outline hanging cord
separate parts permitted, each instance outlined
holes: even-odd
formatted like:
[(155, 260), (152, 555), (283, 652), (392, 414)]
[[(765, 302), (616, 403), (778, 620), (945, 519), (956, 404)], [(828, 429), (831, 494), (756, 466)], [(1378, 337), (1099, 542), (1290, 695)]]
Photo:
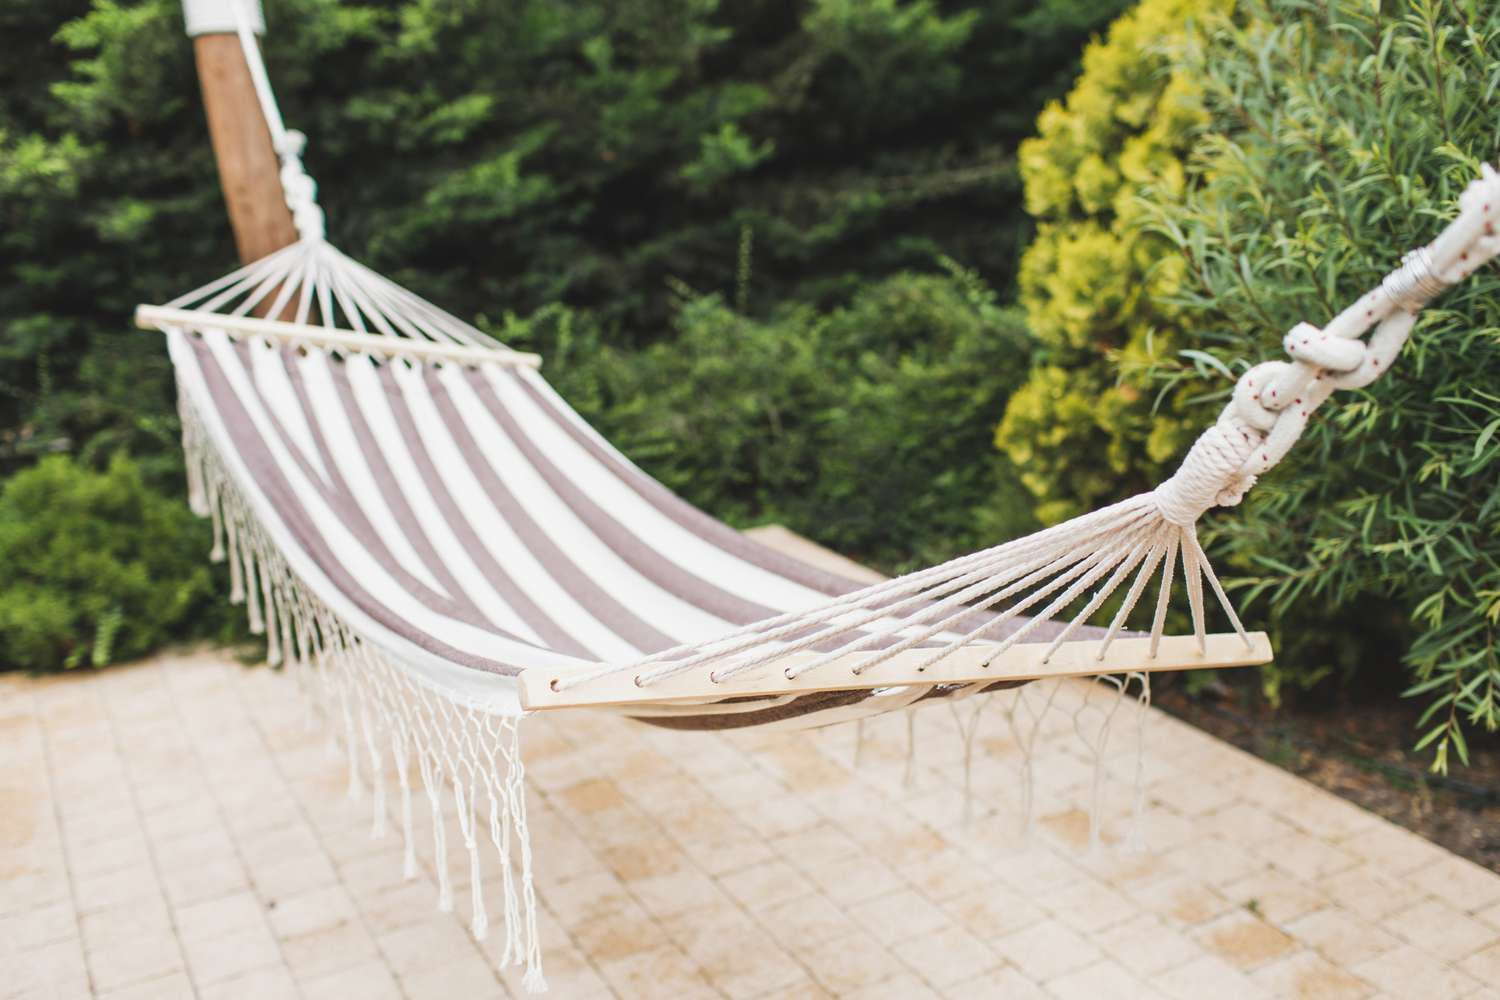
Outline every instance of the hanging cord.
[(306, 137), (302, 132), (286, 128), (274, 95), (259, 46), (244, 5), (252, 0), (230, 0), (234, 13), (237, 33), (263, 115), (271, 136), (273, 148), (280, 162), (280, 180), (286, 204), (292, 215), (294, 226), (303, 242), (322, 242), (325, 234), (325, 216), (316, 201), (317, 185), (304, 169), (301, 156), (306, 144)]
[[(1500, 208), (1500, 174), (1484, 163), (1481, 177), (1471, 183), (1460, 198), (1460, 214), (1431, 244), (1404, 255), (1401, 266), (1322, 329), (1300, 322), (1284, 337), (1283, 346), (1293, 360), (1264, 362), (1244, 372), (1215, 424), (1198, 437), (1178, 471), (1154, 492), (1164, 518), (1179, 525), (1191, 525), (1211, 506), (1236, 506), (1260, 476), (1280, 462), (1304, 431), (1309, 417), (1335, 390), (1366, 387), (1391, 367), (1415, 322), (1416, 314), (1432, 299), (1500, 252), (1500, 242), (1493, 225)], [(1358, 339), (1373, 327), (1368, 343)]]

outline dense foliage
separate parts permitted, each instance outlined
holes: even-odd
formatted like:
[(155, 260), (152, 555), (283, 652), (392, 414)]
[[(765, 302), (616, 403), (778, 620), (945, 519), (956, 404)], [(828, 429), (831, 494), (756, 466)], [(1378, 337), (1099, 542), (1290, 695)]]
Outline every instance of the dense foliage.
[[(1015, 151), (1044, 102), (1068, 86), (1084, 39), (1126, 5), (1126, 0), (763, 0), (732, 4), (701, 0), (554, 3), (550, 0), (408, 0), (399, 4), (270, 0), (267, 58), (288, 121), (311, 136), (306, 162), (319, 185), (334, 242), (462, 315), (546, 349), (549, 375), (649, 470), (736, 523), (776, 518), (888, 568), (943, 556), (1026, 523), (1006, 461), (986, 446), (989, 428), (1018, 376), (1015, 317), (997, 308), (982, 285), (1006, 289), (1031, 225), (1021, 208)], [(59, 450), (96, 469), (122, 448), (136, 459), (148, 486), (174, 498), (181, 491), (170, 371), (159, 341), (126, 328), (135, 302), (165, 300), (227, 270), (233, 258), (178, 0), (0, 0), (0, 467), (0, 476)], [(945, 270), (950, 257), (973, 274)]]
[[(1454, 212), (1458, 195), (1500, 151), (1490, 82), (1500, 78), (1500, 8), (1486, 2), (1415, 2), (1391, 14), (1364, 2), (1308, 3), (1301, 0), (1258, 0), (1241, 5), (1238, 23), (1220, 18), (1185, 55), (1181, 70), (1201, 81), (1214, 127), (1196, 147), (1190, 197), (1156, 202), (1156, 231), (1171, 239), (1188, 266), (1174, 304), (1199, 347), (1232, 370), (1277, 353), (1281, 334), (1300, 320), (1320, 325), (1395, 266), (1402, 251), (1428, 242)], [(1281, 620), (1283, 634), (1308, 636), (1291, 657), (1305, 668), (1385, 660), (1380, 643), (1397, 635), (1427, 706), (1420, 743), (1434, 747), (1436, 767), (1466, 756), (1465, 723), (1494, 731), (1500, 721), (1500, 669), (1495, 636), (1500, 620), (1500, 279), (1491, 265), (1422, 313), (1411, 342), (1393, 370), (1365, 391), (1337, 394), (1286, 462), (1256, 488), (1242, 511), (1212, 519), (1214, 548), (1237, 564), (1241, 597)], [(1168, 375), (1168, 381), (1218, 406), (1229, 380), (1202, 362)], [(1338, 627), (1354, 608), (1359, 622)]]
[(848, 305), (827, 311), (792, 304), (765, 320), (748, 319), (717, 298), (695, 298), (679, 310), (673, 339), (634, 353), (601, 346), (571, 315), (546, 315), (506, 332), (510, 340), (545, 345), (552, 378), (604, 433), (681, 495), (736, 522), (777, 521), (891, 570), (932, 563), (1031, 528), (1027, 498), (1008, 462), (988, 445), (994, 417), (1025, 373), (1015, 361), (1027, 351), (1024, 324), (1017, 310), (1001, 308), (975, 275), (956, 270), (946, 275), (899, 275), (863, 288)]
[[(1085, 56), (1085, 72), (1066, 101), (1048, 108), (1021, 154), (1028, 206), (1041, 224), (1023, 263), (1020, 288), (1037, 345), (1027, 386), (1013, 396), (996, 439), (1026, 470), (1039, 515), (1048, 521), (1154, 483), (1225, 400), (1233, 375), (1255, 361), (1281, 356), (1280, 337), (1299, 320), (1320, 324), (1395, 266), (1402, 251), (1430, 240), (1453, 210), (1458, 193), (1499, 150), (1488, 82), (1500, 78), (1500, 8), (1477, 2), (1384, 4), (1263, 0), (1237, 3), (1146, 0)], [(1283, 466), (1264, 478), (1241, 509), (1209, 517), (1205, 537), (1249, 619), (1273, 623), (1281, 664), (1264, 672), (1267, 693), (1359, 676), (1359, 690), (1385, 693), (1397, 675), (1391, 650), (1404, 650), (1427, 709), (1421, 736), (1439, 768), (1465, 753), (1464, 724), (1496, 729), (1500, 681), (1494, 634), (1500, 611), (1500, 280), (1485, 272), (1426, 311), (1398, 367), (1368, 390), (1336, 396)]]
[(204, 558), (209, 531), (180, 504), (147, 488), (134, 464), (117, 455), (102, 473), (83, 468), (65, 456), (52, 456), (6, 480), (0, 499), (0, 617), (0, 662), (22, 669), (95, 666), (142, 654), (169, 637), (191, 630), (201, 635), (226, 622), (214, 576)]
[[(789, 301), (836, 307), (867, 280), (907, 269), (932, 270), (938, 254), (950, 255), (1003, 289), (1029, 225), (1021, 208), (1013, 153), (1043, 101), (1065, 86), (1086, 33), (1123, 7), (1126, 0), (948, 3), (931, 0), (777, 0), (731, 5), (702, 0), (556, 3), (551, 0), (416, 0), (383, 6), (308, 0), (272, 0), (266, 55), (288, 120), (311, 136), (306, 159), (328, 211), (333, 241), (464, 316), (527, 314), (559, 302), (592, 317), (611, 344), (635, 347), (672, 334), (673, 282), (730, 297), (740, 311), (767, 317)], [(66, 446), (92, 458), (124, 445), (143, 457), (172, 452), (168, 374), (159, 343), (124, 330), (135, 302), (165, 299), (218, 275), (233, 261), (178, 0), (0, 0), (0, 295), (0, 458)]]

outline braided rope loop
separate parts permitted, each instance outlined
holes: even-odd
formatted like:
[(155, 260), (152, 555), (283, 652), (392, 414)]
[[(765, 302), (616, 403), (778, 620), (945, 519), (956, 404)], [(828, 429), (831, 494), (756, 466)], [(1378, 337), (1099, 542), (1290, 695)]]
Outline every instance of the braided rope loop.
[[(1300, 322), (1283, 337), (1283, 347), (1292, 360), (1266, 362), (1243, 373), (1219, 418), (1194, 443), (1176, 473), (1153, 492), (1157, 504), (1166, 520), (1183, 526), (1193, 523), (1211, 506), (1235, 506), (1258, 479), (1283, 459), (1305, 430), (1310, 416), (1335, 390), (1366, 387), (1391, 367), (1413, 328), (1417, 313), (1446, 289), (1500, 252), (1500, 236), (1494, 231), (1493, 220), (1500, 202), (1500, 175), (1487, 164), (1460, 199), (1460, 214), (1431, 244), (1403, 255), (1400, 266), (1322, 329)], [(1373, 328), (1368, 342), (1359, 339)]]

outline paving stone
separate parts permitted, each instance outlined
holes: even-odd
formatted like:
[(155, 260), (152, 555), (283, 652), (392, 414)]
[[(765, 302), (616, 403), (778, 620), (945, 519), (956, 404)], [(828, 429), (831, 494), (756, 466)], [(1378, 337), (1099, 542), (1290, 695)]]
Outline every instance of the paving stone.
[(1465, 859), (1449, 854), (1429, 864), (1413, 870), (1406, 876), (1410, 881), (1458, 909), (1467, 912), (1477, 911), (1500, 901), (1500, 877)]
[(1481, 982), (1500, 986), (1500, 942), (1496, 942), (1464, 958), (1457, 963), (1460, 968)]
[(1227, 899), (1275, 924), (1280, 925), (1321, 908), (1327, 903), (1325, 896), (1302, 881), (1285, 874), (1272, 866), (1255, 872), (1222, 888), (1221, 892)]
[(101, 875), (74, 877), (74, 893), (80, 913), (90, 913), (124, 904), (150, 902), (165, 904), (164, 889), (153, 868), (146, 865), (117, 870)]
[(1298, 832), (1261, 842), (1256, 847), (1257, 853), (1294, 876), (1311, 881), (1355, 867), (1359, 859), (1334, 845), (1307, 833)]
[(184, 937), (182, 944), (193, 980), (200, 987), (242, 977), (251, 972), (258, 972), (274, 965), (278, 970), (284, 968), (282, 955), (269, 931), (262, 925), (238, 929), (216, 936), (197, 939)]
[[(1014, 745), (999, 724), (982, 728), (975, 768), (976, 816), (967, 824), (949, 713), (919, 714), (915, 787), (905, 788), (906, 720), (872, 720), (858, 771), (852, 732), (687, 734), (648, 729), (606, 715), (528, 720), (526, 744), (540, 929), (553, 994), (575, 1000), (674, 997), (761, 1000), (788, 998), (1283, 997), (1490, 996), (1500, 976), (1500, 878), (1177, 721), (1154, 715), (1149, 741), (1156, 770), (1141, 830), (1152, 851), (1126, 852), (1131, 761), (1108, 761), (1102, 850), (1089, 852), (1091, 764), (1073, 743), (1072, 722), (1060, 715), (1042, 725), (1037, 826), (1026, 836), (1018, 815)], [(245, 670), (208, 651), (91, 675), (40, 680), (0, 676), (0, 754), (28, 778), (0, 783), (0, 996), (207, 997), (522, 997), (522, 968), (506, 964), (504, 928), (476, 943), (468, 931), (470, 866), (448, 800), (443, 802), (455, 912), (438, 913), (429, 806), (419, 787), (413, 801), (418, 872), (404, 877), (397, 776), (384, 755), (388, 837), (371, 839), (369, 763), (360, 752), (362, 801), (349, 803), (341, 753), (328, 756), (326, 734), (308, 731), (294, 681), (274, 671)], [(480, 868), (490, 919), (502, 919), (504, 882), (488, 851)], [(1059, 702), (1078, 702), (1081, 685), (1061, 685)]]
[(105, 993), (184, 970), (185, 964), (179, 943), (169, 927), (156, 930), (144, 931), (125, 939), (116, 939), (89, 946), (86, 952), (89, 972), (94, 989)]
[(1493, 928), (1500, 931), (1500, 902), (1478, 911), (1475, 915), (1476, 918)]
[(1101, 997), (1145, 997), (1151, 994), (1146, 985), (1133, 977), (1130, 972), (1117, 963), (1106, 959), (1051, 979), (1044, 985), (1048, 994), (1061, 1000), (1097, 1000)]
[(1349, 971), (1371, 983), (1376, 988), (1393, 996), (1425, 1000), (1437, 997), (1459, 997), (1481, 985), (1478, 981), (1456, 967), (1446, 964), (1415, 947), (1403, 944), (1367, 961), (1353, 965)]
[(718, 878), (719, 885), (741, 905), (752, 911), (769, 910), (810, 894), (814, 891), (801, 872), (784, 861), (777, 860), (723, 875)]
[[(81, 942), (74, 939), (58, 941), (6, 955), (3, 959), (6, 989), (19, 995), (28, 993), (39, 996), (80, 997), (89, 995), (90, 979)], [(119, 988), (127, 984), (111, 984), (106, 988)]]
[(1312, 1000), (1362, 1000), (1374, 994), (1374, 988), (1366, 981), (1326, 960), (1315, 952), (1304, 950), (1275, 961), (1256, 971), (1251, 978), (1272, 996)]
[(994, 949), (963, 928), (951, 927), (915, 936), (897, 943), (893, 951), (901, 960), (927, 983), (937, 988), (947, 988), (974, 978), (1001, 965), (1003, 961)]
[(158, 900), (118, 904), (82, 915), (77, 923), (85, 944), (91, 951), (128, 943), (138, 939), (173, 934), (172, 920), (166, 905)]
[(452, 1000), (456, 997), (483, 997), (504, 996), (507, 991), (490, 966), (476, 954), (460, 958), (456, 958), (438, 966), (429, 966), (415, 970), (399, 977), (402, 991), (409, 1000)]
[(365, 962), (356, 966), (306, 979), (298, 983), (303, 1000), (349, 1000), (354, 997), (363, 1000), (400, 1000), (401, 993), (394, 975), (385, 963), (377, 960)]
[(1044, 900), (1045, 906), (1057, 919), (1086, 934), (1092, 935), (1137, 914), (1136, 905), (1121, 893), (1090, 878), (1066, 887), (1048, 895)]
[(1142, 913), (1108, 928), (1093, 937), (1105, 952), (1140, 979), (1148, 980), (1152, 975), (1189, 962), (1205, 953), (1201, 945), (1152, 914)]
[(1386, 953), (1400, 944), (1399, 939), (1375, 926), (1345, 911), (1334, 908), (1326, 908), (1287, 923), (1284, 928), (1287, 933), (1304, 944), (1316, 950), (1329, 960), (1343, 967), (1348, 967)]
[(80, 936), (79, 920), (71, 901), (64, 900), (38, 906), (23, 912), (0, 918), (0, 955), (13, 954), (37, 948), (50, 943), (72, 939)]
[(1191, 935), (1208, 951), (1241, 970), (1251, 970), (1295, 950), (1296, 944), (1289, 935), (1247, 911), (1240, 911), (1219, 918), (1194, 930)]
[(996, 951), (1029, 978), (1039, 982), (1044, 982), (1102, 958), (1100, 949), (1077, 932), (1063, 924), (1054, 921), (1035, 925), (992, 943)]
[(1176, 926), (1189, 927), (1204, 923), (1234, 909), (1234, 905), (1216, 890), (1187, 876), (1174, 875), (1126, 890), (1127, 894), (1139, 902), (1146, 911), (1156, 914)]
[(874, 859), (851, 858), (840, 862), (818, 867), (806, 873), (814, 885), (841, 906), (850, 907), (904, 888), (904, 882), (887, 866)]
[(673, 996), (695, 1000), (721, 996), (698, 972), (691, 961), (677, 949), (663, 945), (604, 962), (601, 966), (603, 976), (617, 995), (628, 1000)]
[(101, 994), (102, 1000), (198, 1000), (199, 995), (185, 973), (178, 972), (127, 987)]
[(1205, 955), (1160, 974), (1153, 981), (1152, 986), (1166, 996), (1186, 1000), (1201, 1000), (1208, 997), (1233, 997), (1239, 1000), (1251, 1000), (1267, 996), (1266, 991), (1257, 985), (1237, 968), (1214, 955)]
[(821, 986), (837, 996), (879, 984), (910, 971), (887, 948), (864, 933), (857, 933), (814, 946), (796, 949), (796, 954)]
[(949, 924), (947, 916), (935, 905), (911, 890), (901, 890), (853, 906), (849, 912), (855, 921), (877, 940), (889, 945), (929, 932), (942, 929)]
[(300, 981), (328, 974), (366, 963), (380, 956), (375, 941), (368, 930), (360, 923), (346, 922), (328, 926), (280, 940), (280, 949), (284, 960), (296, 979)]
[(972, 1000), (979, 997), (993, 997), (1008, 1000), (1044, 1000), (1048, 995), (1041, 986), (1028, 979), (1012, 966), (1004, 966), (999, 969), (960, 983), (943, 991), (943, 996), (952, 1000)]
[(477, 949), (460, 923), (444, 915), (438, 914), (423, 922), (380, 935), (376, 940), (379, 949), (398, 976), (404, 978), (409, 973), (451, 961), (461, 961), (477, 956)]
[(271, 1000), (275, 998), (296, 996), (297, 988), (289, 971), (284, 966), (278, 965), (273, 967), (263, 968), (210, 984), (199, 986), (199, 1000)]
[(1334, 903), (1346, 910), (1376, 924), (1382, 923), (1391, 915), (1411, 908), (1426, 896), (1422, 890), (1407, 880), (1393, 878), (1367, 865), (1361, 865), (1318, 880), (1315, 884), (1317, 890)]
[(771, 935), (787, 948), (806, 947), (842, 937), (858, 927), (849, 914), (821, 893), (813, 893), (764, 912), (761, 918)]
[(1399, 936), (1408, 942), (1445, 961), (1454, 962), (1491, 945), (1500, 946), (1500, 935), (1486, 925), (1458, 911), (1443, 901), (1429, 899), (1390, 916), (1381, 924), (1382, 928)]
[(261, 902), (253, 893), (242, 892), (177, 908), (173, 919), (184, 942), (205, 941), (235, 933), (254, 931), (263, 933), (266, 929), (266, 916)]

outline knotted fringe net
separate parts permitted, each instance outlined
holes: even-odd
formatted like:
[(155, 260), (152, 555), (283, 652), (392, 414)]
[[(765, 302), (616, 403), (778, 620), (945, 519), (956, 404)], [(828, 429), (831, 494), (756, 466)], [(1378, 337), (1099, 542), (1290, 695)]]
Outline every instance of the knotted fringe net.
[[(269, 664), (284, 664), (341, 745), (348, 763), (350, 799), (362, 798), (364, 777), (372, 787), (372, 837), (388, 835), (387, 760), (395, 766), (406, 878), (417, 876), (413, 770), (425, 796), (431, 821), (439, 909), (453, 910), (445, 797), (453, 805), (458, 835), (470, 861), (471, 928), (477, 939), (487, 938), (491, 922), (483, 884), (486, 867), (498, 863), (501, 880), (502, 966), (524, 965), (523, 987), (529, 992), (545, 992), (519, 738), (520, 719), (459, 704), (423, 684), (358, 635), (304, 584), (269, 538), (220, 459), (186, 394), (178, 391), (191, 508), (213, 525), (212, 560), (229, 562), (232, 602), (245, 604), (251, 631), (265, 636)], [(494, 861), (482, 861), (481, 854), (492, 850)]]
[[(1089, 775), (1085, 798), (1088, 821), (1087, 848), (1093, 854), (1105, 848), (1106, 825), (1115, 813), (1105, 796), (1110, 777), (1125, 778), (1131, 789), (1123, 836), (1118, 838), (1127, 852), (1146, 850), (1145, 828), (1147, 727), (1151, 716), (1151, 685), (1149, 673), (1133, 672), (1020, 683), (1000, 691), (990, 687), (947, 701), (960, 751), (962, 770), (961, 792), (963, 825), (976, 820), (976, 803), (982, 800), (974, 781), (973, 764), (979, 730), (986, 717), (999, 715), (1018, 757), (1014, 786), (1017, 791), (1018, 836), (1022, 844), (1031, 841), (1039, 813), (1037, 770), (1042, 736), (1070, 733), (1082, 748)], [(918, 756), (917, 704), (906, 712), (906, 755), (902, 787), (915, 786)], [(869, 717), (857, 720), (854, 739), (854, 765), (861, 766), (867, 754)], [(1131, 745), (1118, 750), (1115, 735), (1122, 722), (1132, 730)], [(1071, 787), (1055, 790), (1070, 801), (1078, 797)], [(1123, 767), (1112, 767), (1113, 761), (1129, 760)]]

